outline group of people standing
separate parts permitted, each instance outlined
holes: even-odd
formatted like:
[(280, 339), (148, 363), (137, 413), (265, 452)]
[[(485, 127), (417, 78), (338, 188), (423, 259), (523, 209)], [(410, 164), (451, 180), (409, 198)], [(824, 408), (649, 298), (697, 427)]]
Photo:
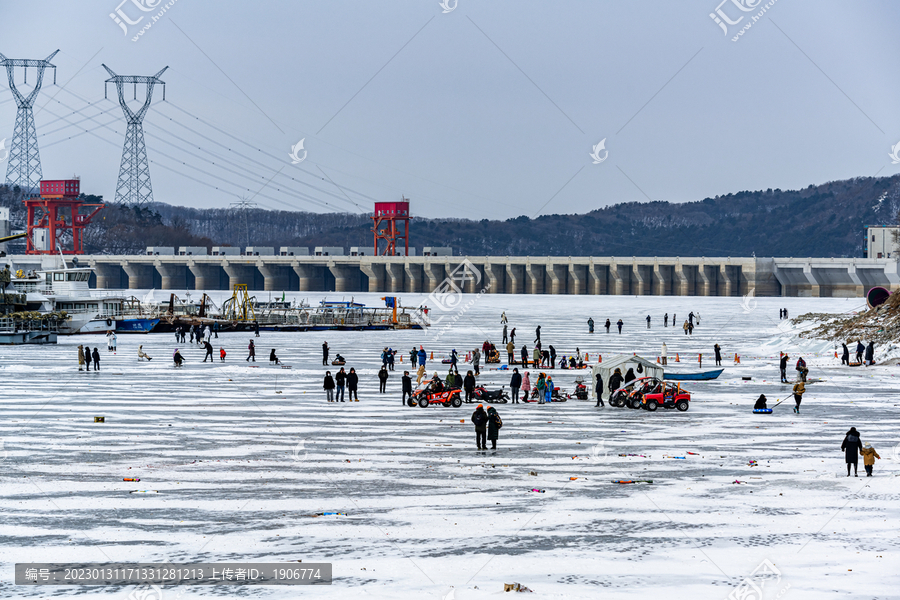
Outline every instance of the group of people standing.
[(354, 368), (350, 368), (348, 373), (342, 366), (333, 378), (330, 371), (326, 371), (324, 379), (323, 387), (326, 393), (326, 398), (328, 402), (345, 402), (344, 397), (344, 391), (347, 390), (349, 402), (358, 402), (358, 389), (359, 377)]
[[(868, 345), (864, 345), (861, 339), (859, 339), (855, 348), (856, 360), (857, 365), (861, 364), (867, 366), (874, 365), (875, 346), (873, 341), (869, 341)], [(843, 352), (841, 358), (841, 364), (850, 366), (850, 351), (847, 343), (842, 343), (842, 348)]]
[(78, 345), (78, 357), (79, 371), (85, 370), (90, 371), (92, 362), (93, 362), (95, 372), (100, 370), (100, 355), (97, 347), (95, 347), (92, 352), (90, 346)]

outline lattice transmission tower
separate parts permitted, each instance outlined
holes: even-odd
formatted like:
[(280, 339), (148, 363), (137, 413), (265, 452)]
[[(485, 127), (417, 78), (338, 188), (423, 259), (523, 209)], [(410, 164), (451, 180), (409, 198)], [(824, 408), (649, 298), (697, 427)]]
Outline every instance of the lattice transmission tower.
[[(152, 189), (149, 166), (142, 125), (143, 119), (151, 103), (154, 85), (159, 84), (163, 86), (163, 100), (165, 100), (165, 82), (158, 79), (168, 67), (164, 68), (153, 76), (117, 76), (108, 66), (102, 64), (111, 76), (104, 84), (106, 97), (106, 84), (115, 82), (119, 102), (127, 121), (127, 127), (115, 197), (115, 202), (126, 205), (139, 207), (152, 201)], [(124, 84), (133, 84), (134, 88), (133, 100), (137, 100), (137, 84), (146, 84), (146, 91), (144, 103), (137, 111), (132, 110), (127, 104), (124, 94)]]
[[(45, 59), (9, 59), (0, 53), (0, 65), (6, 68), (9, 86), (18, 108), (8, 159), (6, 181), (10, 185), (16, 185), (25, 190), (32, 190), (37, 188), (42, 178), (42, 171), (33, 112), (33, 105), (41, 88), (45, 69), (52, 68), (56, 84), (56, 67), (49, 62), (60, 50), (56, 50)], [(25, 74), (23, 84), (27, 84), (28, 67), (36, 68), (36, 82), (33, 89), (27, 95), (20, 92), (14, 81), (15, 67), (23, 67)]]

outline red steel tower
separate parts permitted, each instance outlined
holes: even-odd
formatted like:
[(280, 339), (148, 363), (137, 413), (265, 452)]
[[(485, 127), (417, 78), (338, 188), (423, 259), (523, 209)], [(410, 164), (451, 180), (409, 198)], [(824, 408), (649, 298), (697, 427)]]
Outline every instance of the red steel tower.
[[(402, 240), (403, 244), (404, 255), (408, 256), (408, 243), (409, 221), (411, 217), (409, 211), (409, 200), (403, 197), (400, 202), (376, 202), (374, 215), (372, 218), (374, 222), (373, 230), (374, 236), (374, 255), (397, 256), (397, 243)], [(382, 245), (384, 249), (379, 250), (379, 240), (383, 240), (387, 243)]]
[[(27, 209), (27, 254), (53, 254), (57, 252), (58, 235), (70, 229), (72, 237), (72, 249), (61, 248), (62, 254), (83, 254), (83, 244), (82, 233), (84, 228), (104, 206), (103, 204), (86, 204), (78, 197), (80, 193), (80, 179), (69, 180), (41, 180), (40, 185), (40, 196), (23, 201)], [(80, 214), (80, 208), (95, 208), (90, 214)]]

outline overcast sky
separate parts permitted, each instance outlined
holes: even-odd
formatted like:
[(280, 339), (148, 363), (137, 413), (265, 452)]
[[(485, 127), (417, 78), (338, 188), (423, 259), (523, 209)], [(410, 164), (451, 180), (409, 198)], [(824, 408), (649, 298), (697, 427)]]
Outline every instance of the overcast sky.
[[(584, 212), (623, 201), (690, 201), (747, 189), (798, 188), (831, 180), (899, 172), (888, 153), (900, 140), (898, 3), (731, 0), (534, 2), (530, 1), (435, 0), (359, 2), (146, 0), (57, 2), (0, 2), (0, 52), (9, 58), (44, 58), (59, 47), (56, 87), (50, 72), (34, 109), (45, 179), (81, 175), (83, 190), (113, 200), (126, 124), (111, 85), (104, 101), (105, 63), (120, 75), (153, 75), (165, 66), (166, 102), (158, 88), (144, 123), (155, 200), (194, 207), (226, 207), (243, 197), (273, 209), (368, 212), (374, 200), (411, 199), (413, 215), (501, 219), (523, 215)], [(0, 86), (0, 135), (9, 149), (17, 109), (4, 77)], [(294, 165), (290, 152), (303, 139), (302, 161)], [(134, 42), (135, 35), (170, 3), (164, 13)], [(111, 16), (117, 13), (138, 24), (119, 26)], [(721, 25), (712, 20), (718, 6)]]

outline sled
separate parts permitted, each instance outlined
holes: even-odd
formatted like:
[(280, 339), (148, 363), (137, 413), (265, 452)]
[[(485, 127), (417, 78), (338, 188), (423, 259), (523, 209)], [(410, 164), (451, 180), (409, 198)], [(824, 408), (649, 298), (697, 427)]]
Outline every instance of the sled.
[(753, 413), (756, 414), (772, 414), (774, 409), (770, 408), (766, 408), (764, 409), (753, 409)]

